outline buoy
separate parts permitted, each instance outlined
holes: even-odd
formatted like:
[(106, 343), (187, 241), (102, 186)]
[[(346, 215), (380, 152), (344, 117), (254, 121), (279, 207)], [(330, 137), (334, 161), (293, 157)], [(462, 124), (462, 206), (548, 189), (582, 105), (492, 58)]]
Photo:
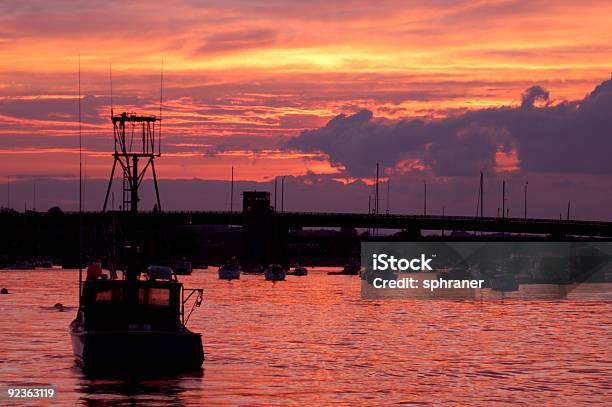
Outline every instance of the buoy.
[(7, 288), (3, 288), (0, 290), (0, 294), (9, 294), (9, 292)]

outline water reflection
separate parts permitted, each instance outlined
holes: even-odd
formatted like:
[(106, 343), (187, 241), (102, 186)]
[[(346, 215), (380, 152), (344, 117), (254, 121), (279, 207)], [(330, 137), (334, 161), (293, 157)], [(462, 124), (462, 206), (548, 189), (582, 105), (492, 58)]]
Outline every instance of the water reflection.
[(204, 370), (178, 374), (147, 374), (143, 373), (137, 374), (84, 374), (75, 366), (75, 374), (81, 377), (76, 391), (81, 394), (80, 401), (83, 405), (92, 406), (97, 406), (101, 404), (113, 406), (147, 405), (152, 406), (178, 406), (189, 405), (202, 396)]
[(202, 286), (205, 290), (203, 307), (193, 315), (188, 327), (202, 333), (205, 353), (204, 371), (196, 374), (131, 376), (88, 376), (75, 367), (67, 329), (75, 311), (58, 312), (54, 304), (76, 307), (77, 274), (69, 271), (0, 272), (0, 286), (10, 288), (11, 295), (0, 295), (0, 383), (7, 385), (56, 385), (58, 397), (48, 404), (62, 406), (89, 405), (327, 405), (334, 404), (360, 406), (404, 404), (411, 405), (483, 405), (521, 403), (529, 405), (573, 405), (597, 403), (612, 396), (612, 370), (610, 348), (612, 325), (612, 301), (550, 301), (509, 299), (487, 301), (415, 300), (362, 300), (360, 293), (361, 280), (356, 276), (326, 276), (326, 270), (315, 269), (305, 277), (288, 276), (286, 281), (274, 284), (260, 276), (246, 275), (230, 284), (219, 280), (215, 270), (196, 270), (192, 276), (181, 277), (187, 286)]

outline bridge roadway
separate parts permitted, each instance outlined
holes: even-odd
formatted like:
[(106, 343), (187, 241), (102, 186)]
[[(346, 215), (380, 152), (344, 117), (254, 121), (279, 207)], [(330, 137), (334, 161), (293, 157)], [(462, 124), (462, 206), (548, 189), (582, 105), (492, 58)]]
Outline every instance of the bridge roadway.
[[(612, 237), (612, 222), (544, 219), (455, 216), (436, 216), (383, 214), (376, 217), (372, 215), (355, 213), (290, 212), (277, 212), (271, 214), (270, 219), (279, 227), (293, 228), (304, 227), (334, 227), (396, 229), (413, 231), (430, 230), (491, 232), (543, 234), (562, 237), (567, 235), (602, 237)], [(142, 212), (138, 214), (139, 221), (150, 221), (154, 224), (170, 226), (191, 224), (196, 225), (212, 224), (217, 225), (242, 225), (248, 213), (223, 211), (173, 211), (160, 213)], [(108, 220), (113, 216), (118, 220), (129, 217), (130, 213), (122, 212), (107, 213), (95, 212), (85, 212), (82, 217), (85, 223)], [(78, 220), (78, 213), (68, 212), (58, 216), (64, 217), (64, 221), (72, 222)], [(40, 216), (44, 214), (33, 214)]]

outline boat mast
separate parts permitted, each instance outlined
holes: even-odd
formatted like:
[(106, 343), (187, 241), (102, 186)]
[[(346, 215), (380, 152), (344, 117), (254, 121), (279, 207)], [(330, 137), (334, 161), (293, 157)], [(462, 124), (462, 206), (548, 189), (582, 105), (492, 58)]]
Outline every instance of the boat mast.
[(387, 216), (390, 212), (390, 177), (387, 181), (387, 194), (386, 211)]
[(82, 288), (82, 265), (83, 261), (82, 248), (83, 233), (82, 220), (82, 191), (83, 187), (82, 182), (82, 131), (81, 108), (81, 71), (80, 54), (78, 60), (78, 119), (79, 141), (79, 305), (81, 304)]
[(379, 206), (379, 164), (377, 161), (376, 166), (376, 171), (375, 192), (375, 221), (374, 226), (375, 234), (378, 235), (377, 218), (378, 218)]
[[(161, 62), (160, 79), (160, 92), (159, 113), (159, 117), (158, 146), (158, 154), (160, 157), (161, 153), (161, 148), (162, 126), (162, 116), (163, 94), (163, 82), (164, 64), (163, 57)], [(157, 196), (158, 200), (159, 202), (159, 196)], [(157, 194), (157, 190), (156, 188), (156, 192)], [(161, 210), (161, 206), (159, 209)]]
[(231, 175), (230, 196), (230, 213), (229, 217), (230, 217), (229, 227), (231, 228), (233, 224), (233, 206), (234, 186), (234, 166), (231, 166)]

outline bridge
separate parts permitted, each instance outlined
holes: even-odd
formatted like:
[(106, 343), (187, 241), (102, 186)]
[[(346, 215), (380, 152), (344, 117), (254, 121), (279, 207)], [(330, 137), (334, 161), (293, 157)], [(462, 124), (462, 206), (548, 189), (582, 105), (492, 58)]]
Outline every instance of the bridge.
[[(511, 218), (464, 216), (454, 216), (383, 214), (378, 215), (358, 213), (304, 212), (270, 212), (264, 212), (268, 221), (289, 229), (310, 228), (327, 228), (390, 229), (415, 231), (432, 230), (463, 231), (495, 233), (538, 234), (556, 237), (571, 236), (603, 237), (612, 238), (612, 222), (581, 220), (565, 220), (534, 218)], [(245, 219), (262, 216), (261, 212), (249, 214), (242, 211), (167, 211), (162, 213), (154, 212), (140, 212), (136, 218), (138, 223), (153, 223), (166, 226), (193, 225), (245, 225)], [(19, 219), (26, 224), (36, 221), (44, 221), (49, 218), (61, 218), (65, 224), (78, 224), (79, 213), (75, 212), (66, 212), (59, 214), (51, 214), (32, 212), (25, 213), (1, 214), (0, 219)], [(83, 212), (82, 218), (85, 223), (97, 223), (114, 220), (123, 223), (133, 218), (130, 212)]]
[[(0, 222), (5, 232), (0, 235), (0, 255), (57, 255), (65, 260), (78, 252), (79, 233), (83, 233), (91, 256), (98, 256), (109, 251), (106, 247), (121, 240), (127, 230), (137, 231), (145, 245), (150, 246), (149, 255), (162, 260), (169, 257), (185, 256), (191, 258), (201, 256), (202, 262), (232, 255), (251, 262), (286, 261), (298, 253), (301, 257), (308, 250), (311, 255), (334, 252), (335, 258), (354, 256), (362, 241), (389, 239), (415, 240), (428, 239), (422, 231), (472, 232), (468, 239), (538, 239), (559, 240), (612, 238), (612, 222), (523, 218), (383, 214), (300, 212), (280, 212), (271, 207), (268, 192), (245, 192), (242, 211), (185, 211), (139, 212), (135, 215), (129, 211), (97, 212), (53, 212), (0, 213)], [(304, 228), (341, 228), (346, 232), (328, 235), (300, 232)], [(204, 225), (219, 225), (214, 232), (208, 232), (203, 229)], [(384, 229), (401, 232), (394, 237), (384, 233)], [(370, 233), (354, 233), (356, 228)]]
[[(612, 237), (612, 222), (526, 218), (477, 217), (467, 216), (437, 216), (386, 214), (375, 216), (371, 214), (347, 213), (291, 212), (273, 212), (271, 216), (274, 223), (292, 229), (307, 227), (326, 227), (369, 229), (424, 230), (466, 231), (500, 233), (538, 234), (562, 237), (569, 236)], [(243, 225), (245, 216), (244, 212), (214, 211), (178, 211), (159, 214), (150, 212), (138, 214), (143, 220), (149, 218), (161, 218), (163, 223), (175, 225), (187, 224), (234, 225)], [(104, 215), (98, 213), (90, 213), (85, 216), (99, 217)], [(128, 216), (124, 213), (119, 213), (119, 217)]]
[[(291, 229), (308, 228), (318, 228), (390, 229), (415, 231), (432, 230), (483, 232), (492, 233), (540, 234), (560, 237), (567, 236), (612, 237), (612, 222), (576, 220), (564, 220), (529, 218), (511, 218), (487, 217), (384, 214), (376, 216), (372, 214), (309, 212), (271, 212), (269, 218), (275, 224)], [(193, 225), (235, 225), (242, 226), (250, 215), (237, 211), (169, 211), (161, 213), (151, 212), (140, 212), (136, 218), (137, 223), (153, 223), (166, 226)], [(50, 214), (38, 212), (28, 212), (26, 213), (0, 214), (0, 218), (8, 222), (9, 218), (24, 225), (60, 218), (65, 225), (78, 224), (79, 214), (75, 212), (67, 212), (59, 214)], [(121, 223), (134, 220), (129, 212), (84, 212), (81, 217), (86, 224), (115, 220)]]

